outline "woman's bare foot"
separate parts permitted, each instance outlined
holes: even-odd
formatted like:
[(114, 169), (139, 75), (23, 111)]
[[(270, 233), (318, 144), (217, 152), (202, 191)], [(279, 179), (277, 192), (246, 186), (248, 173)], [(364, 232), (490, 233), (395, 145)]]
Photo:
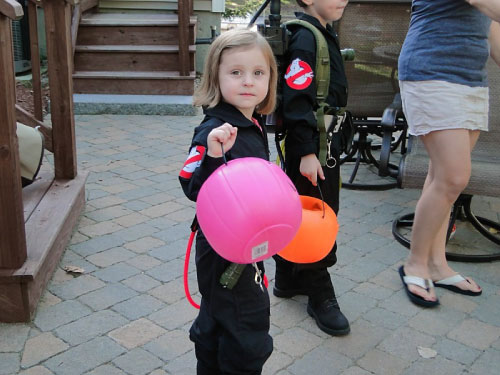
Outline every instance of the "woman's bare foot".
[[(431, 288), (428, 290), (413, 284), (408, 284), (408, 290), (412, 293), (421, 297), (427, 301), (431, 301), (432, 302), (437, 301), (437, 296), (436, 296), (434, 288)], [(404, 273), (408, 276), (414, 276), (419, 277), (425, 279), (431, 279), (430, 273), (425, 269), (419, 267), (413, 266), (408, 263), (404, 265)]]
[[(434, 283), (444, 280), (459, 274), (452, 269), (446, 264), (439, 267), (435, 266), (430, 266), (430, 276)], [(481, 292), (481, 288), (474, 280), (469, 277), (465, 277), (464, 279), (453, 284), (452, 285), (461, 290), (467, 292), (477, 293)]]

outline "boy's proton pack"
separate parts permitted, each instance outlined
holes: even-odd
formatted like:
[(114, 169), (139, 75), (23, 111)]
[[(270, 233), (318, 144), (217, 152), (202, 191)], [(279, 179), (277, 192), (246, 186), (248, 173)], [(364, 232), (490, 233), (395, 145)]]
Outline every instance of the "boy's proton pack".
[[(322, 166), (334, 167), (335, 165), (330, 165), (329, 150), (331, 143), (334, 139), (334, 134), (340, 133), (335, 146), (342, 152), (348, 153), (352, 144), (353, 129), (350, 114), (340, 107), (330, 107), (326, 101), (330, 83), (330, 59), (327, 42), (322, 33), (314, 26), (306, 21), (296, 19), (280, 24), (280, 1), (271, 1), (271, 12), (268, 25), (258, 25), (258, 31), (267, 38), (272, 48), (278, 63), (278, 83), (277, 110), (266, 118), (266, 125), (273, 126), (275, 131), (275, 141), (282, 168), (284, 166), (283, 147), (282, 142), (286, 135), (286, 126), (283, 122), (282, 107), (282, 89), (285, 72), (284, 59), (287, 50), (292, 27), (305, 27), (314, 35), (316, 43), (316, 55), (315, 74), (317, 110), (315, 111), (318, 129), (320, 135), (319, 160)], [(341, 53), (345, 61), (354, 60), (354, 49), (343, 49)]]

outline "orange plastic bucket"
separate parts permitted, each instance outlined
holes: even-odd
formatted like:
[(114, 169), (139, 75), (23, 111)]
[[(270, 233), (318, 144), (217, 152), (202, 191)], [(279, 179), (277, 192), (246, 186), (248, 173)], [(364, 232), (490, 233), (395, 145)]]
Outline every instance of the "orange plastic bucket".
[(338, 231), (338, 222), (334, 210), (325, 203), (324, 205), (325, 212), (323, 217), (323, 202), (319, 199), (307, 196), (300, 196), (302, 207), (302, 221), (297, 233), (290, 243), (277, 254), (287, 260), (296, 263), (314, 263), (324, 258), (331, 250), (335, 242)]

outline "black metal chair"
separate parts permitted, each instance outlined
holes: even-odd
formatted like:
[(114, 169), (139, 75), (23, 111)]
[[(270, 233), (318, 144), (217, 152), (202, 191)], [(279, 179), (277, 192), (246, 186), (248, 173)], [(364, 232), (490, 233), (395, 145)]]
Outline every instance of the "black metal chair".
[[(495, 244), (496, 251), (479, 254), (456, 253), (446, 252), (447, 259), (459, 261), (478, 262), (500, 260), (500, 223), (474, 214), (471, 208), (472, 197), (478, 195), (494, 197), (500, 197), (500, 69), (491, 59), (488, 63), (488, 74), (490, 89), (490, 105), (489, 132), (481, 135), (472, 153), (472, 172), (468, 186), (459, 197), (455, 203), (452, 211), (448, 233), (449, 240), (452, 227), (456, 220), (470, 222), (477, 231)], [(398, 180), (399, 187), (406, 188), (422, 188), (428, 170), (428, 157), (422, 143), (416, 137), (411, 137), (408, 151), (403, 157), (400, 164)], [(412, 228), (414, 213), (401, 216), (394, 221), (392, 231), (395, 239), (406, 247), (410, 248), (410, 240), (403, 234), (404, 228)]]
[[(354, 162), (353, 170), (348, 181), (343, 182), (343, 187), (353, 189), (384, 190), (396, 187), (396, 181), (392, 180), (374, 184), (354, 182), (361, 163), (376, 166), (378, 176), (396, 177), (398, 173), (398, 166), (389, 162), (391, 152), (399, 148), (403, 154), (406, 149), (406, 122), (402, 113), (397, 74), (397, 60), (408, 29), (411, 5), (411, 0), (351, 0), (345, 10), (343, 16), (337, 25), (341, 48), (354, 48), (356, 55), (355, 61), (345, 63), (349, 87), (349, 96), (347, 108), (352, 114), (357, 135), (354, 140), (351, 152), (341, 158), (341, 164)], [(375, 145), (369, 135), (373, 134), (384, 139), (380, 144)], [(379, 148), (382, 157), (378, 160), (371, 152)]]

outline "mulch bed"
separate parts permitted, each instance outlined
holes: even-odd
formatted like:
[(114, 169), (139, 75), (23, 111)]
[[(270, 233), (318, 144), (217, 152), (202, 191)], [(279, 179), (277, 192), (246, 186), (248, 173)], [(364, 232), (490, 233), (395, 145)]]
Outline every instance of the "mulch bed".
[[(34, 114), (33, 87), (27, 87), (20, 82), (16, 82), (16, 100), (18, 105), (30, 113)], [(42, 87), (42, 101), (43, 115), (45, 116), (48, 112), (49, 93), (50, 91), (48, 87)]]

